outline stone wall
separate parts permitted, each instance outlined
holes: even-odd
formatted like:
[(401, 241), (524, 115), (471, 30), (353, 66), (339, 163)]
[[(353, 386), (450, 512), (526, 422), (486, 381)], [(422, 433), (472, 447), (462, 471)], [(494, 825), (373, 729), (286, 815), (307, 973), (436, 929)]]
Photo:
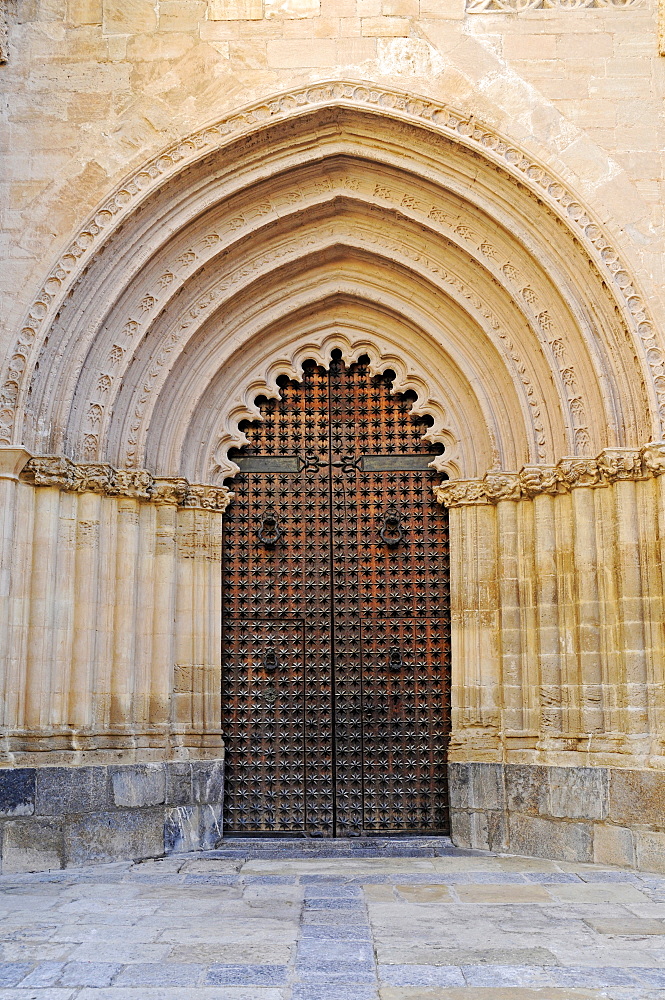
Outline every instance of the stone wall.
[(457, 846), (550, 858), (556, 860), (599, 863), (659, 872), (665, 871), (665, 773), (654, 771), (592, 766), (555, 767), (543, 765), (472, 763), (452, 763), (449, 769), (452, 837)]
[(462, 0), (277, 0), (268, 3), (207, 0), (24, 0), (8, 4), (8, 60), (1, 73), (4, 123), (10, 138), (0, 172), (7, 182), (2, 229), (11, 236), (1, 253), (2, 314), (10, 331), (17, 328), (42, 279), (45, 262), (54, 260), (70, 235), (129, 170), (159, 152), (166, 144), (226, 115), (246, 103), (298, 86), (335, 78), (370, 81), (464, 107), (518, 141), (523, 138), (560, 165), (561, 171), (613, 226), (651, 293), (663, 285), (662, 207), (665, 203), (661, 154), (664, 144), (662, 64), (658, 56), (657, 0), (618, 5), (599, 2), (579, 10), (544, 1), (519, 14), (492, 8), (473, 13)]
[(188, 760), (128, 765), (102, 765), (71, 767), (0, 768), (0, 871), (4, 873), (56, 869), (98, 863), (159, 857), (174, 853), (217, 848), (221, 843), (224, 763), (222, 759), (205, 761)]

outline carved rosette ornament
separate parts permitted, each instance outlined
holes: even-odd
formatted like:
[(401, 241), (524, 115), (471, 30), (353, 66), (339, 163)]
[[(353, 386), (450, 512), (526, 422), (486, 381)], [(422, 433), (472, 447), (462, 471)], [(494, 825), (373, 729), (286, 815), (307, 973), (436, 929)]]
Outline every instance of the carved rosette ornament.
[(665, 440), (650, 443), (641, 449), (604, 449), (596, 459), (576, 458), (564, 458), (556, 466), (536, 465), (525, 466), (519, 473), (514, 473), (492, 470), (479, 480), (456, 480), (437, 485), (434, 490), (437, 501), (447, 507), (495, 504), (501, 501), (529, 499), (542, 494), (555, 495), (567, 493), (575, 487), (604, 487), (621, 480), (639, 481), (665, 474)]
[(29, 459), (21, 474), (21, 479), (38, 487), (54, 487), (64, 491), (77, 493), (92, 492), (111, 497), (125, 497), (161, 505), (218, 511), (225, 511), (234, 495), (227, 487), (191, 484), (185, 478), (155, 478), (147, 470), (125, 469), (118, 470), (107, 464), (77, 464), (64, 457), (37, 457)]

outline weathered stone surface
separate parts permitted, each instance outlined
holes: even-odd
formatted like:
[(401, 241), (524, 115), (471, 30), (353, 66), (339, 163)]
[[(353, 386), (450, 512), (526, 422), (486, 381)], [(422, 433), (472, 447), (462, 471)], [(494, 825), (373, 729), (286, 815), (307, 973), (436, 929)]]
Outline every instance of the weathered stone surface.
[(495, 763), (474, 763), (468, 765), (469, 769), (468, 789), (468, 807), (490, 810), (500, 810), (505, 808), (505, 797), (503, 779), (503, 765)]
[(3, 824), (2, 851), (2, 873), (41, 871), (64, 868), (64, 845), (62, 820), (56, 820), (31, 818), (10, 820)]
[(209, 761), (191, 761), (193, 800), (198, 803), (217, 805), (222, 803), (224, 782), (224, 760), (213, 760)]
[(169, 854), (201, 850), (214, 850), (222, 846), (223, 826), (221, 805), (203, 804), (199, 806), (182, 806), (167, 810), (165, 818), (164, 831), (165, 852)]
[(593, 767), (553, 767), (548, 769), (549, 789), (549, 802), (546, 810), (551, 816), (572, 819), (592, 819), (601, 820), (606, 818), (608, 811), (609, 775), (607, 768)]
[(532, 817), (518, 814), (509, 814), (508, 820), (511, 852), (539, 857), (545, 857), (567, 861), (593, 861), (593, 830), (591, 824), (562, 822), (557, 820)]
[(633, 832), (629, 828), (598, 823), (594, 825), (593, 842), (593, 859), (595, 863), (616, 865), (626, 867), (635, 867), (636, 861)]
[(164, 849), (167, 854), (176, 853), (185, 853), (191, 851), (198, 850), (200, 846), (200, 829), (201, 823), (199, 806), (180, 806), (166, 811), (164, 826)]
[(637, 830), (633, 833), (638, 867), (646, 871), (665, 872), (665, 833), (652, 832)]
[(546, 814), (548, 810), (548, 769), (538, 765), (505, 765), (506, 806), (508, 810), (528, 815), (539, 815)]
[(149, 763), (109, 768), (109, 777), (111, 784), (113, 804), (120, 807), (141, 807), (159, 805), (165, 803), (166, 791), (166, 780), (165, 765), (161, 763)]
[(448, 767), (449, 796), (450, 806), (453, 810), (457, 809), (462, 810), (467, 809), (470, 805), (470, 768), (468, 764), (452, 762)]
[(66, 820), (64, 832), (66, 865), (74, 865), (130, 859), (138, 859), (162, 856), (164, 852), (164, 810), (156, 809), (120, 809), (107, 812), (92, 813)]
[(34, 769), (20, 768), (0, 768), (0, 817), (30, 815), (34, 813), (35, 805), (35, 783), (36, 779)]
[(186, 805), (192, 802), (192, 768), (189, 761), (169, 761), (165, 763), (166, 777), (166, 804), (171, 805)]
[(222, 848), (223, 830), (222, 805), (205, 804), (200, 806), (200, 848), (203, 850), (212, 850)]
[(36, 791), (35, 814), (40, 815), (62, 816), (70, 814), (90, 812), (103, 809), (108, 805), (107, 782), (107, 772), (105, 767), (45, 767), (36, 769)]
[(609, 818), (614, 823), (626, 826), (646, 826), (658, 830), (665, 830), (665, 771), (634, 770), (615, 768), (611, 771)]

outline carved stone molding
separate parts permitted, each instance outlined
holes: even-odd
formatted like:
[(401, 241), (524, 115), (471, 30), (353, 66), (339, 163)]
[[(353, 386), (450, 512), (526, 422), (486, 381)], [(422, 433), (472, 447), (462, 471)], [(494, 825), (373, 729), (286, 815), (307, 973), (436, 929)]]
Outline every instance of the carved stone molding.
[[(654, 394), (657, 398), (661, 423), (665, 429), (665, 356), (643, 297), (604, 230), (558, 177), (497, 131), (468, 114), (420, 96), (346, 81), (333, 81), (300, 88), (254, 104), (166, 148), (125, 180), (88, 220), (49, 273), (37, 297), (31, 305), (11, 352), (0, 392), (0, 442), (9, 444), (16, 439), (16, 416), (26, 384), (32, 375), (32, 353), (49, 329), (58, 309), (95, 254), (111, 235), (156, 189), (191, 165), (240, 136), (301, 114), (303, 109), (329, 106), (350, 107), (377, 112), (416, 124), (422, 124), (463, 147), (468, 147), (489, 163), (506, 171), (558, 214), (579, 241), (588, 257), (605, 277), (615, 300), (623, 303), (622, 317), (642, 343), (645, 361), (650, 370)], [(505, 2), (509, 11), (530, 5), (528, 0), (486, 0), (490, 3)], [(627, 6), (638, 0), (594, 0), (594, 5)], [(140, 308), (148, 310), (153, 306), (147, 298)], [(571, 6), (564, 0), (557, 0), (557, 6)], [(90, 420), (97, 420), (97, 411), (90, 412)]]
[(517, 473), (490, 470), (482, 480), (459, 480), (444, 483), (433, 488), (437, 501), (447, 507), (495, 504), (503, 500), (531, 499), (542, 494), (556, 495), (570, 492), (572, 488), (606, 486), (621, 480), (637, 481), (665, 474), (665, 441), (650, 442), (641, 449), (605, 449), (596, 459), (564, 458), (554, 466), (540, 465), (525, 466)]
[(467, 13), (503, 12), (512, 14), (541, 9), (555, 9), (562, 12), (578, 10), (589, 8), (601, 8), (617, 10), (641, 8), (645, 7), (645, 0), (467, 0), (466, 5)]
[(107, 464), (75, 464), (65, 457), (37, 457), (30, 459), (21, 474), (21, 479), (37, 487), (54, 487), (64, 491), (78, 493), (91, 492), (110, 497), (126, 497), (161, 505), (175, 506), (181, 508), (225, 511), (234, 495), (227, 487), (191, 484), (184, 478), (155, 478), (146, 470), (115, 469)]

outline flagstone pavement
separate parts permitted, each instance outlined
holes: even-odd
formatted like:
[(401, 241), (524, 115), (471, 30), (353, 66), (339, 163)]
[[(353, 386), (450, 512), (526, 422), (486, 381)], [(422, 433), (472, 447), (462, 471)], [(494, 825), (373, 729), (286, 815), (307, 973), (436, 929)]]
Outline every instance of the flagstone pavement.
[(219, 851), (132, 864), (124, 863), (46, 873), (0, 876), (0, 1000), (434, 1000), (583, 1000), (665, 1000), (665, 876), (596, 866), (456, 850), (445, 837), (355, 841), (228, 840)]

